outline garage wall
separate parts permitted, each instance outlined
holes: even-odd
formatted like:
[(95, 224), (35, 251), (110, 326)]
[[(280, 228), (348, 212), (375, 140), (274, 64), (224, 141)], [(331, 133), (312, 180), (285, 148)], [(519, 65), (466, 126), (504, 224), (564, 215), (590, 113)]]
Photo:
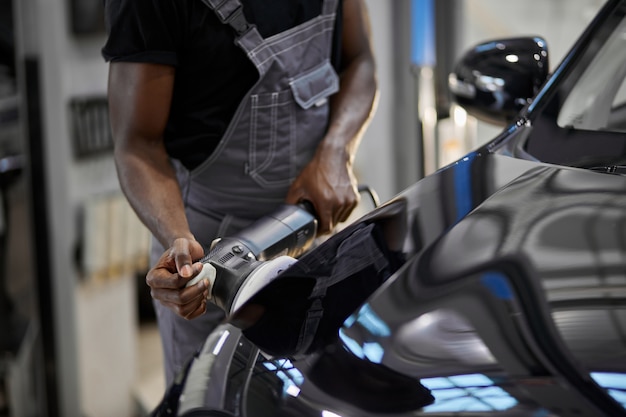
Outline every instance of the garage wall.
[(43, 182), (36, 185), (35, 193), (45, 193), (51, 269), (43, 272), (42, 279), (52, 281), (49, 297), (52, 307), (49, 317), (43, 317), (44, 326), (54, 325), (55, 374), (58, 410), (49, 409), (50, 415), (81, 416), (132, 415), (134, 406), (131, 392), (134, 376), (135, 356), (134, 339), (136, 324), (130, 277), (121, 275), (106, 281), (87, 280), (81, 271), (80, 253), (84, 244), (83, 235), (82, 212), (86, 203), (102, 195), (119, 192), (111, 156), (104, 155), (83, 159), (77, 158), (73, 144), (73, 119), (69, 104), (76, 98), (103, 96), (106, 90), (107, 68), (99, 54), (104, 34), (78, 35), (72, 32), (69, 20), (69, 1), (14, 0), (18, 59), (22, 63), (28, 61), (39, 73), (39, 102), (23, 103), (23, 114), (27, 114), (27, 105), (39, 106), (41, 113), (41, 132), (43, 144)]
[(360, 183), (370, 186), (378, 193), (384, 202), (396, 193), (394, 173), (392, 169), (393, 153), (392, 142), (394, 101), (393, 90), (393, 74), (394, 56), (392, 23), (393, 15), (392, 2), (376, 0), (366, 0), (371, 19), (373, 38), (373, 44), (378, 70), (378, 80), (381, 93), (375, 114), (364, 136), (355, 161), (355, 171)]
[(466, 0), (465, 10), (466, 14), (465, 37), (466, 45), (471, 45), (482, 40), (501, 37), (541, 35), (548, 41), (549, 51), (553, 59), (551, 63), (556, 64), (564, 55), (572, 44), (573, 38), (583, 30), (604, 2), (604, 0), (552, 0), (548, 1), (534, 0), (523, 2), (507, 2), (495, 0)]

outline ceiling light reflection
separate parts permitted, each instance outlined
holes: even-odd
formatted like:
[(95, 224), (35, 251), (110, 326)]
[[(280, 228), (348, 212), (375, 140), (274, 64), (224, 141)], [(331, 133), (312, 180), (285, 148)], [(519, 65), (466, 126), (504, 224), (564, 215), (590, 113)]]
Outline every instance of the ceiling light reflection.
[(424, 413), (454, 412), (503, 411), (511, 408), (518, 404), (517, 400), (500, 387), (496, 386), (492, 380), (483, 374), (467, 374), (454, 376), (422, 379), (420, 383), (431, 390), (431, 394), (435, 397), (435, 402), (431, 405), (424, 408)]
[(606, 389), (608, 394), (624, 408), (626, 409), (626, 374), (622, 373), (594, 372), (591, 372), (591, 376), (598, 385)]

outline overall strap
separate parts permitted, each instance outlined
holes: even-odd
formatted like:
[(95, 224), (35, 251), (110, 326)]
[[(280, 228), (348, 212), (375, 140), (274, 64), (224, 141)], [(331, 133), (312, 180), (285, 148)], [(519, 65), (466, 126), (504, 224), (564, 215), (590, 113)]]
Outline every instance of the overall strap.
[(322, 13), (325, 16), (330, 15), (336, 12), (337, 6), (340, 1), (341, 0), (324, 0), (323, 4)]
[(246, 32), (253, 26), (247, 21), (243, 12), (243, 7), (239, 0), (202, 0), (202, 2), (214, 11), (220, 21), (231, 26), (239, 36), (243, 35)]

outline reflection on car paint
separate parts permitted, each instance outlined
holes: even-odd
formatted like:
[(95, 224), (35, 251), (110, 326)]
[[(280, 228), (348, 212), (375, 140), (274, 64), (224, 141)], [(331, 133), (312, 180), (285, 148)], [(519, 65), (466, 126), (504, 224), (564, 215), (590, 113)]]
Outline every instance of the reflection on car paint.
[(500, 387), (494, 385), (494, 381), (482, 374), (470, 374), (445, 377), (429, 378), (422, 379), (422, 384), (429, 388), (436, 400), (435, 404), (425, 407), (423, 413), (454, 412), (502, 411), (513, 407), (518, 404), (517, 400)]
[(626, 373), (593, 372), (589, 373), (596, 383), (607, 390), (608, 394), (624, 407), (626, 410)]
[(276, 375), (283, 383), (283, 394), (287, 394), (296, 397), (300, 392), (299, 386), (304, 382), (304, 378), (302, 374), (298, 369), (294, 367), (290, 360), (286, 359), (281, 359), (279, 360), (263, 362), (263, 366)]

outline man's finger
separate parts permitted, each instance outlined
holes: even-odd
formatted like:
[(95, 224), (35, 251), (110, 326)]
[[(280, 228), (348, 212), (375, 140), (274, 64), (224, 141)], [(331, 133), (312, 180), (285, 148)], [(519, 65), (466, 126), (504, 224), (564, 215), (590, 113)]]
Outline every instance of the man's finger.
[(160, 289), (158, 288), (173, 290), (177, 290), (185, 286), (185, 285), (189, 280), (190, 278), (181, 277), (178, 273), (170, 273), (169, 271), (161, 269), (154, 269), (149, 271), (146, 277), (146, 281), (147, 285), (153, 289)]
[(202, 280), (196, 285), (182, 289), (177, 288), (157, 287), (152, 287), (151, 292), (152, 298), (164, 302), (170, 303), (181, 306), (185, 305), (200, 299), (206, 299), (206, 281)]
[(180, 275), (184, 278), (190, 278), (193, 274), (193, 270), (192, 266), (191, 266), (193, 262), (190, 249), (190, 245), (189, 240), (180, 238), (175, 240), (170, 251), (171, 255), (174, 259), (176, 268)]
[(196, 303), (191, 303), (183, 306), (172, 303), (166, 302), (161, 301), (161, 304), (173, 311), (179, 316), (188, 320), (194, 319), (202, 314), (206, 311), (206, 300), (204, 299)]
[(341, 223), (347, 221), (350, 216), (356, 207), (358, 203), (358, 201), (351, 201), (350, 203), (342, 205), (339, 211), (336, 219), (336, 223)]

